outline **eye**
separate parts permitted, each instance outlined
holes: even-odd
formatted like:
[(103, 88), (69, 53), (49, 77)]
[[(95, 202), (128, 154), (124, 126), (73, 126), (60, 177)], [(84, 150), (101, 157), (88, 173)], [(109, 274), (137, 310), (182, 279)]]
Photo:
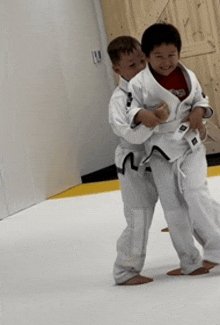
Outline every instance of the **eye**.
[(134, 68), (135, 67), (135, 63), (134, 63), (130, 65), (130, 68)]

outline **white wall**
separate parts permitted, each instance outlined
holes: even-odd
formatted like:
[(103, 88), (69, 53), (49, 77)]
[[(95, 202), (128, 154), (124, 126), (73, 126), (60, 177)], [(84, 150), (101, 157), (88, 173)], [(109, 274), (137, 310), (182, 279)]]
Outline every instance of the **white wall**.
[[(108, 166), (114, 163), (114, 152), (117, 140), (113, 135), (108, 123), (108, 102), (115, 86), (109, 60), (106, 53), (106, 39), (99, 0), (0, 0), (0, 19), (1, 23), (0, 50), (1, 55), (0, 114), (0, 187), (4, 192), (1, 197), (1, 202), (5, 202), (0, 218), (14, 213), (24, 208), (28, 207), (81, 182), (81, 176)], [(93, 64), (91, 50), (103, 50), (103, 62), (97, 66)]]

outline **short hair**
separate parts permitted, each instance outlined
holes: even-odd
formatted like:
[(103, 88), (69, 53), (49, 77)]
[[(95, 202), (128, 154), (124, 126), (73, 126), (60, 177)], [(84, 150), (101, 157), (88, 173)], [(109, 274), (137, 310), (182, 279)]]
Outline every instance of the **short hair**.
[(107, 48), (107, 51), (109, 56), (112, 63), (113, 64), (115, 65), (119, 63), (121, 59), (121, 54), (130, 54), (140, 46), (141, 49), (141, 46), (138, 40), (130, 36), (119, 36), (110, 42)]
[(181, 37), (179, 31), (173, 25), (166, 23), (155, 23), (145, 30), (145, 31), (142, 36), (141, 45), (142, 50), (145, 54), (148, 57), (155, 47), (162, 45), (163, 43), (167, 44), (171, 44), (175, 45), (179, 53), (180, 53), (182, 45)]

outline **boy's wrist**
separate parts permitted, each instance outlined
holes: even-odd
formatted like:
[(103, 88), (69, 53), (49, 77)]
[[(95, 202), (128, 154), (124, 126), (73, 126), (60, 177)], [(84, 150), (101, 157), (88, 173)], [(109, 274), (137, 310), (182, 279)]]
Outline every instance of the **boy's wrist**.
[(142, 119), (145, 110), (144, 109), (140, 109), (135, 116), (133, 121), (135, 125), (137, 125), (141, 123), (142, 123), (143, 117)]

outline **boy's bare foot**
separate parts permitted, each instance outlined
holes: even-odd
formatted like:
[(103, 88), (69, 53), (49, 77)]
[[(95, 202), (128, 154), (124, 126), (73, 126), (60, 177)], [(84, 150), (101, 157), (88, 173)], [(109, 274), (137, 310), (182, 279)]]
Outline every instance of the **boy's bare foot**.
[(153, 281), (153, 279), (145, 277), (140, 275), (137, 275), (128, 280), (118, 285), (138, 285), (148, 283)]
[(205, 274), (209, 273), (209, 269), (208, 269), (204, 267), (201, 267), (197, 269), (190, 273), (189, 275), (198, 275)]
[(169, 228), (167, 227), (165, 228), (164, 228), (160, 231), (163, 232), (169, 232)]
[(218, 263), (216, 263), (206, 260), (203, 261), (203, 266), (208, 269), (211, 269), (220, 264)]
[[(203, 266), (204, 267), (201, 267), (195, 270), (189, 274), (187, 275), (200, 275), (209, 273), (209, 269)], [(177, 276), (184, 275), (181, 270), (180, 268), (172, 270), (168, 272), (167, 271), (167, 275), (173, 276)]]

